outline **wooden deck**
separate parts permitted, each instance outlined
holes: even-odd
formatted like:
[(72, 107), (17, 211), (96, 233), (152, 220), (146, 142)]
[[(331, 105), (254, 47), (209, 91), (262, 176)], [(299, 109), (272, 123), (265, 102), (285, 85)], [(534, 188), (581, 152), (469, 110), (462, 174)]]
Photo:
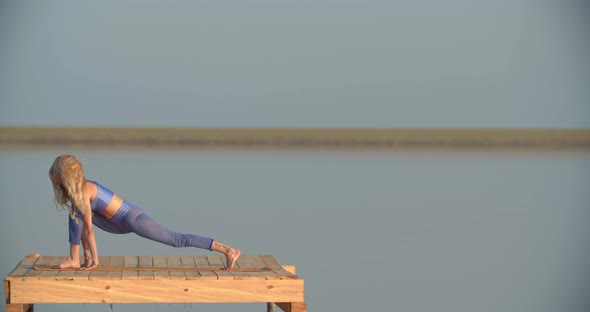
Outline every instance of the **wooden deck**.
[(212, 255), (210, 256), (120, 256), (100, 257), (100, 268), (92, 271), (49, 269), (54, 265), (59, 264), (65, 257), (50, 256), (28, 257), (23, 259), (4, 280), (7, 312), (32, 310), (33, 304), (48, 303), (196, 303), (260, 302), (275, 303), (286, 312), (306, 311), (304, 296), (304, 281), (298, 278), (294, 266), (282, 266), (272, 255), (240, 256), (233, 271), (223, 270), (225, 260), (223, 256)]

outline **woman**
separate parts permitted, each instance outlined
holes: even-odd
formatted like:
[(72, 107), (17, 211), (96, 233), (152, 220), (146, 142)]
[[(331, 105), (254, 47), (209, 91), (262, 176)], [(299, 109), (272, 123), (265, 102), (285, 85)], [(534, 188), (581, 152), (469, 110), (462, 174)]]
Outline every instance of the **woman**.
[[(209, 238), (193, 234), (185, 234), (174, 232), (159, 224), (149, 216), (140, 208), (122, 199), (111, 191), (98, 183), (85, 178), (81, 162), (74, 155), (61, 155), (56, 158), (49, 171), (49, 176), (52, 183), (55, 195), (54, 201), (57, 208), (69, 211), (69, 231), (70, 255), (64, 262), (60, 264), (58, 268), (81, 268), (87, 270), (91, 270), (99, 266), (99, 261), (93, 228), (93, 224), (106, 231), (112, 233), (120, 234), (133, 232), (140, 236), (175, 247), (195, 247), (220, 252), (226, 256), (226, 269), (231, 270), (241, 253), (239, 250)], [(85, 262), (81, 265), (79, 260), (80, 242), (83, 246)]]

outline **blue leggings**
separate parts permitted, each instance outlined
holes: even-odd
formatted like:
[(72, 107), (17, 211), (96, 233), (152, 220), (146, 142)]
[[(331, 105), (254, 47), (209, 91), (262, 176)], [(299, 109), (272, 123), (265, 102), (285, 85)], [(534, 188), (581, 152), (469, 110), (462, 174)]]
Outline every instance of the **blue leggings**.
[[(133, 232), (142, 237), (152, 240), (174, 247), (195, 247), (203, 249), (211, 250), (213, 239), (195, 234), (185, 234), (172, 231), (158, 223), (147, 214), (144, 210), (139, 207), (134, 206), (127, 202), (123, 202), (122, 206), (114, 217), (108, 220), (98, 213), (93, 213), (93, 224), (105, 231), (116, 234), (125, 234)], [(81, 215), (77, 213), (77, 224), (68, 214), (69, 232), (69, 242), (80, 245), (83, 226), (83, 221)]]

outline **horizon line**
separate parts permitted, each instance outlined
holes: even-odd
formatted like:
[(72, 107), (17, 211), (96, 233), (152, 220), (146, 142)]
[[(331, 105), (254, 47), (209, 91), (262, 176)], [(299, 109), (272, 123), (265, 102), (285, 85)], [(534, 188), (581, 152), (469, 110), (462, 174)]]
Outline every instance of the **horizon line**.
[(414, 128), (375, 128), (362, 127), (355, 128), (287, 127), (141, 127), (62, 126), (0, 126), (0, 146), (21, 146), (38, 147), (61, 146), (114, 147), (172, 147), (195, 148), (286, 149), (350, 149), (373, 150), (546, 150), (558, 151), (590, 150), (590, 129), (586, 128)]

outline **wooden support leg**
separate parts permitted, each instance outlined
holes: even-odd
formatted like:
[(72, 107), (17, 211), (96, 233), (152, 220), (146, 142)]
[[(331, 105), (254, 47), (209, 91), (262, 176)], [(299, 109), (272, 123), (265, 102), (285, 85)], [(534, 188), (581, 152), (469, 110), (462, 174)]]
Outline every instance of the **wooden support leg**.
[(6, 304), (6, 312), (33, 312), (34, 310), (34, 306), (31, 304)]
[(9, 281), (5, 280), (4, 282), (5, 298), (6, 308), (6, 312), (33, 312), (33, 304), (10, 304), (10, 285)]
[(275, 304), (285, 312), (306, 312), (306, 303), (304, 302), (278, 302)]

